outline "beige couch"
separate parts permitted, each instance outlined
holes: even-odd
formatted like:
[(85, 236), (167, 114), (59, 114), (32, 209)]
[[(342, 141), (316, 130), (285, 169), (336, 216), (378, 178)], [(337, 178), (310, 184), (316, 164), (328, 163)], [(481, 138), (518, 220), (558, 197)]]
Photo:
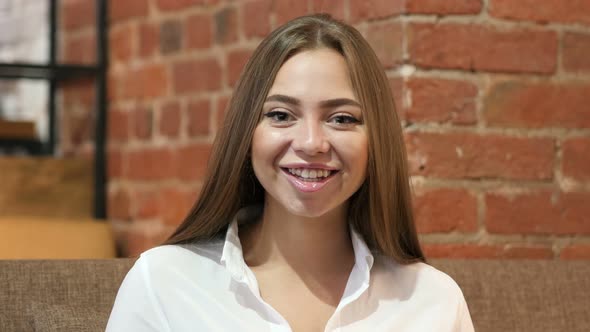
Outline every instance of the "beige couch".
[[(555, 332), (590, 331), (590, 262), (535, 261), (433, 260), (432, 264), (451, 275), (462, 288), (468, 303), (477, 332), (516, 331)], [(104, 260), (0, 260), (0, 331), (104, 331), (119, 284), (134, 261), (127, 259), (108, 259)]]

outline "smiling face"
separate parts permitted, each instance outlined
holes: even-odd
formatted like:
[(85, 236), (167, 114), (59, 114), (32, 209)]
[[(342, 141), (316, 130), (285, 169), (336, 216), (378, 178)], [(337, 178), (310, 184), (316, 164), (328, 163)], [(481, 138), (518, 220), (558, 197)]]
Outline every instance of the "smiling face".
[(345, 208), (347, 200), (357, 191), (365, 179), (368, 157), (368, 141), (361, 107), (353, 91), (345, 59), (334, 50), (323, 48), (296, 54), (284, 63), (278, 72), (263, 107), (262, 118), (254, 133), (251, 151), (254, 173), (266, 192), (266, 204), (276, 204), (287, 212), (299, 216), (314, 218)]

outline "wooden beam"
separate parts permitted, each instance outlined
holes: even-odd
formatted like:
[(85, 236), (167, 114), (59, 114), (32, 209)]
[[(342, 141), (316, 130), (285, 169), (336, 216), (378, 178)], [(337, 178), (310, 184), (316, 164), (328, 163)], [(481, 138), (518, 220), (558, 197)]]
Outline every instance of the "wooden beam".
[(35, 123), (31, 121), (9, 121), (0, 119), (0, 139), (25, 139), (38, 140), (38, 136), (35, 127)]

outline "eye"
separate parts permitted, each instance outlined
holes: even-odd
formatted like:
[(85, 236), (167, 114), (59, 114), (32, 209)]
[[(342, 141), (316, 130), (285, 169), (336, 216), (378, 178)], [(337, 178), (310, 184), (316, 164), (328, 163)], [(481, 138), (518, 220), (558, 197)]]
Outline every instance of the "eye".
[(334, 116), (328, 121), (335, 124), (340, 125), (345, 125), (343, 126), (361, 123), (361, 121), (354, 117), (349, 115), (341, 114), (339, 115)]
[(276, 123), (285, 122), (292, 120), (292, 116), (287, 112), (283, 111), (273, 110), (264, 114), (265, 117), (269, 118), (273, 122), (278, 122)]

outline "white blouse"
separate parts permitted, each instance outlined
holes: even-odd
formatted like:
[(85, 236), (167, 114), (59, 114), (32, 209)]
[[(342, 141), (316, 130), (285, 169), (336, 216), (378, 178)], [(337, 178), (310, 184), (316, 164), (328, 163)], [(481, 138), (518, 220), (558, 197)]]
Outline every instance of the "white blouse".
[[(225, 238), (191, 245), (172, 245), (157, 247), (143, 253), (126, 276), (118, 292), (107, 326), (108, 331), (291, 331), (289, 324), (278, 312), (261, 298), (255, 276), (243, 259), (242, 249), (238, 236), (238, 223), (235, 219), (228, 229)], [(340, 302), (326, 326), (324, 331), (380, 331), (467, 332), (474, 331), (468, 308), (460, 288), (448, 275), (424, 263), (401, 265), (382, 255), (372, 254), (359, 234), (351, 229), (351, 238), (355, 255), (355, 262)]]

